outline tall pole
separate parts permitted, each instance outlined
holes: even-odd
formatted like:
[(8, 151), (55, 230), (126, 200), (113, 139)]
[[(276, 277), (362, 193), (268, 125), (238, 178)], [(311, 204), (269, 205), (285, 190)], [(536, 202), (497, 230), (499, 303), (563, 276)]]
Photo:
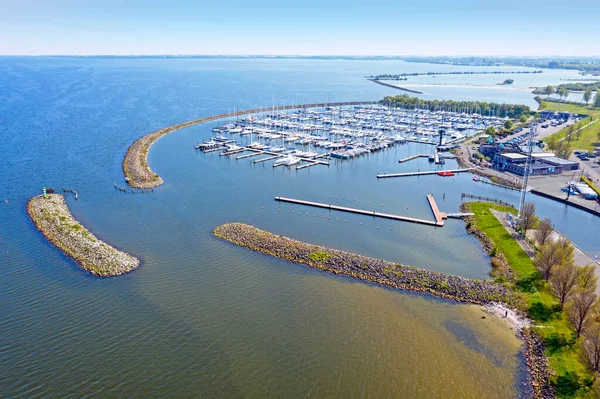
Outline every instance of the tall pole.
[(533, 138), (537, 132), (537, 124), (534, 117), (534, 121), (532, 124), (531, 130), (528, 136), (527, 147), (527, 155), (523, 178), (519, 207), (518, 212), (517, 220), (520, 221), (522, 217), (522, 212), (525, 204), (528, 182), (532, 162), (533, 142)]

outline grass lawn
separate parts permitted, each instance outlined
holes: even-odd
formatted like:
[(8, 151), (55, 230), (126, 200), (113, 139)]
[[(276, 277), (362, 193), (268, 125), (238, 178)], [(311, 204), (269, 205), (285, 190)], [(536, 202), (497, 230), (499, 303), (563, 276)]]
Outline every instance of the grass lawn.
[[(529, 307), (539, 302), (549, 309), (558, 303), (547, 283), (538, 275), (537, 270), (533, 262), (493, 214), (488, 210), (493, 209), (504, 212), (517, 213), (514, 208), (491, 203), (475, 202), (470, 204), (471, 212), (475, 213), (475, 222), (478, 229), (486, 234), (496, 247), (498, 251), (502, 252), (520, 280), (534, 278), (535, 283), (528, 285), (531, 290), (520, 290), (517, 286), (515, 289), (524, 293)], [(556, 376), (563, 375), (569, 372), (576, 372), (581, 378), (591, 376), (585, 365), (582, 363), (580, 341), (571, 346), (550, 345), (546, 344), (547, 348), (546, 352), (550, 361), (550, 366)], [(546, 320), (534, 320), (533, 330), (540, 335), (545, 342), (552, 338), (563, 338), (567, 340), (571, 339), (574, 330), (567, 318), (566, 313), (558, 311)], [(580, 389), (578, 397), (583, 397), (587, 394)]]
[(589, 108), (588, 106), (571, 104), (566, 104), (554, 102), (547, 101), (543, 101), (540, 105), (538, 109), (541, 110), (552, 110), (562, 112), (568, 112), (585, 115), (600, 114), (600, 109)]

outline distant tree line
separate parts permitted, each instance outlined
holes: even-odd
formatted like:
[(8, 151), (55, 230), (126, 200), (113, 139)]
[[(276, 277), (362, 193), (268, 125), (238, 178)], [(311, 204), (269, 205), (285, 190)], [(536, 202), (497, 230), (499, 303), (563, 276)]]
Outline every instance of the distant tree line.
[(596, 57), (575, 57), (567, 58), (563, 57), (559, 58), (535, 57), (455, 57), (444, 56), (440, 57), (412, 57), (404, 58), (404, 62), (414, 62), (451, 65), (472, 66), (502, 66), (506, 65), (539, 68), (564, 69), (572, 69), (584, 72), (600, 72), (600, 58)]
[(381, 74), (367, 77), (368, 79), (381, 80), (407, 80), (402, 78), (406, 77), (423, 76), (451, 75), (475, 75), (498, 74), (534, 74), (543, 73), (543, 70), (537, 70), (533, 71), (464, 71), (442, 72), (417, 72), (413, 73), (389, 74)]
[(500, 117), (506, 117), (518, 119), (523, 115), (527, 116), (531, 114), (531, 110), (528, 106), (517, 104), (503, 104), (473, 101), (435, 100), (426, 100), (416, 97), (406, 95), (388, 96), (382, 100), (383, 105), (407, 109), (426, 109), (432, 111), (444, 111), (472, 113), (476, 113), (487, 116), (494, 115)]

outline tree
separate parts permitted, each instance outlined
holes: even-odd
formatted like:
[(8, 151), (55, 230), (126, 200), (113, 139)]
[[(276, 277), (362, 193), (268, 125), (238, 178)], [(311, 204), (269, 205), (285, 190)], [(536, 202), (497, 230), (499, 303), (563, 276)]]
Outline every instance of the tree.
[(592, 93), (590, 89), (589, 88), (584, 91), (583, 98), (586, 104), (588, 104), (592, 97)]
[(590, 317), (592, 310), (597, 298), (595, 293), (587, 291), (577, 290), (573, 296), (571, 303), (568, 306), (568, 315), (569, 319), (575, 328), (578, 339), (585, 329)]
[(594, 102), (594, 107), (599, 108), (600, 108), (600, 90), (597, 91)]
[(560, 310), (562, 310), (566, 301), (571, 297), (574, 292), (577, 285), (578, 276), (579, 272), (579, 268), (571, 263), (567, 263), (554, 268), (554, 271), (550, 279), (550, 285), (559, 301), (560, 306)]
[(534, 259), (534, 263), (542, 275), (547, 282), (551, 278), (554, 268), (560, 265), (562, 261), (561, 251), (560, 246), (557, 242), (550, 241), (543, 245), (540, 250), (536, 255)]
[(600, 371), (600, 324), (594, 323), (584, 334), (584, 339), (583, 343), (584, 355), (588, 364), (592, 370), (596, 371)]
[(572, 135), (574, 131), (575, 127), (576, 126), (572, 125), (567, 128), (566, 137), (568, 142), (570, 143), (572, 138)]
[(580, 290), (594, 293), (597, 288), (597, 281), (598, 279), (595, 274), (595, 265), (586, 265), (580, 269), (578, 281), (578, 286)]
[(563, 96), (566, 100), (567, 95), (568, 97), (568, 92), (566, 88), (562, 87), (559, 87), (556, 91), (558, 95), (559, 95), (562, 100)]
[(554, 94), (555, 92), (555, 88), (550, 85), (548, 85), (544, 90), (544, 94), (546, 94), (548, 98), (550, 94)]
[(525, 203), (520, 213), (519, 217), (519, 221), (518, 225), (523, 231), (523, 235), (526, 236), (527, 230), (533, 227), (537, 220), (537, 218), (535, 215), (535, 204), (531, 203)]
[(519, 119), (520, 122), (522, 123), (526, 123), (528, 119), (526, 115), (521, 115)]
[(507, 130), (511, 130), (513, 126), (513, 122), (510, 120), (506, 120), (505, 125), (504, 123), (504, 128)]
[(549, 148), (555, 153), (557, 157), (564, 159), (568, 159), (572, 153), (572, 149), (570, 147), (569, 143), (564, 140), (559, 141), (554, 138), (549, 139), (547, 143)]
[(490, 127), (486, 128), (485, 133), (489, 135), (494, 135), (496, 132), (496, 130), (494, 126), (488, 126)]
[(563, 237), (562, 237), (557, 241), (560, 250), (561, 264), (574, 264), (574, 248), (570, 241)]
[(537, 228), (535, 232), (535, 238), (539, 246), (543, 246), (547, 242), (551, 235), (553, 231), (553, 227), (550, 219), (546, 218), (539, 222)]

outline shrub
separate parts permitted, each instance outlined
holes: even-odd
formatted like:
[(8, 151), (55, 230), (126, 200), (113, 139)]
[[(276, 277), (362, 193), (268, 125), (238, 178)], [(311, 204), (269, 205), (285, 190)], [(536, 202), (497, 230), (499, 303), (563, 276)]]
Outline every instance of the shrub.
[(587, 379), (582, 383), (579, 376), (576, 372), (567, 372), (566, 374), (558, 376), (556, 380), (552, 383), (555, 387), (555, 392), (558, 397), (574, 397), (580, 389), (588, 383)]
[(542, 302), (537, 302), (533, 303), (530, 307), (528, 311), (528, 317), (534, 320), (538, 321), (542, 321), (544, 322), (556, 317), (556, 313), (560, 313), (560, 304), (554, 304), (551, 306), (545, 306)]
[(567, 347), (571, 350), (576, 341), (576, 337), (572, 335), (568, 340), (565, 335), (556, 333), (551, 333), (548, 337), (543, 338), (543, 342), (546, 347), (550, 353), (554, 353), (559, 351), (563, 348)]
[(330, 259), (332, 255), (326, 252), (322, 251), (318, 251), (310, 254), (309, 257), (310, 259), (321, 262), (325, 262), (329, 260)]

